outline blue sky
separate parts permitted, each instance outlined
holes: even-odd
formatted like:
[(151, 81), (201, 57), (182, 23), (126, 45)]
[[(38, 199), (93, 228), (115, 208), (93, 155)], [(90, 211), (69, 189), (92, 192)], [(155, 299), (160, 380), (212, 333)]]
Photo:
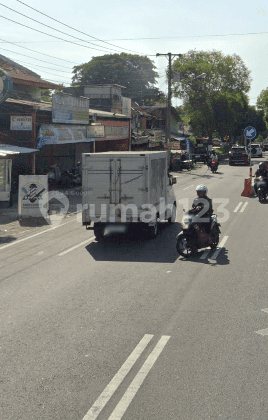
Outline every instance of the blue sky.
[[(249, 93), (250, 103), (254, 106), (261, 90), (268, 88), (268, 4), (264, 1), (226, 1), (222, 4), (210, 1), (193, 1), (188, 3), (174, 0), (161, 1), (157, 0), (116, 1), (106, 0), (97, 1), (75, 0), (24, 0), (20, 2), (16, 0), (0, 0), (0, 53), (22, 64), (39, 74), (42, 78), (56, 82), (61, 82), (68, 86), (71, 81), (73, 66), (87, 62), (94, 56), (123, 51), (133, 52), (143, 55), (148, 55), (154, 61), (160, 75), (159, 84), (160, 89), (166, 92), (165, 70), (168, 60), (164, 57), (155, 58), (156, 53), (185, 53), (191, 49), (210, 51), (219, 50), (226, 54), (238, 54), (251, 72), (252, 86)], [(79, 33), (48, 18), (31, 9), (27, 5), (43, 13), (84, 33)], [(26, 18), (26, 16), (66, 33), (68, 36)], [(15, 22), (28, 26), (52, 35), (50, 36), (34, 31)], [(69, 40), (80, 45), (75, 45), (52, 37), (54, 36)], [(114, 46), (92, 39), (88, 35), (110, 43)], [(20, 47), (30, 48), (33, 52)], [(175, 104), (181, 103), (176, 99)], [(9, 45), (6, 41), (14, 43)], [(9, 10), (5, 6), (14, 10)]]

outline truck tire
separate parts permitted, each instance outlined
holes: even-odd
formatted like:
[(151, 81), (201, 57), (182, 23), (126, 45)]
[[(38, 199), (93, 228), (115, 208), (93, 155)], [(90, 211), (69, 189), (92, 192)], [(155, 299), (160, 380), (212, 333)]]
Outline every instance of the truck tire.
[(168, 224), (170, 224), (175, 223), (176, 219), (176, 204), (174, 201), (173, 206), (173, 208), (171, 216), (168, 219)]
[(99, 241), (103, 240), (104, 236), (104, 223), (98, 222), (96, 223), (94, 223), (94, 234), (97, 241)]

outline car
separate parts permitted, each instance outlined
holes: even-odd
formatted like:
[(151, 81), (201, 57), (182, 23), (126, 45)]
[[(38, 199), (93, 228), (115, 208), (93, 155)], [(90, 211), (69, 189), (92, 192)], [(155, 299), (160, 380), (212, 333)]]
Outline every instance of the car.
[[(262, 157), (262, 148), (260, 144), (256, 144), (254, 143), (252, 144), (251, 145), (251, 157)], [(248, 146), (248, 151), (250, 154), (250, 146)]]
[(246, 147), (244, 146), (233, 146), (229, 152), (229, 165), (231, 166), (235, 164), (242, 164), (249, 165), (250, 163), (250, 157)]
[(206, 163), (208, 158), (208, 151), (206, 147), (197, 147), (195, 150), (193, 157), (195, 162), (202, 162)]
[(262, 149), (262, 151), (268, 151), (268, 144), (263, 144)]

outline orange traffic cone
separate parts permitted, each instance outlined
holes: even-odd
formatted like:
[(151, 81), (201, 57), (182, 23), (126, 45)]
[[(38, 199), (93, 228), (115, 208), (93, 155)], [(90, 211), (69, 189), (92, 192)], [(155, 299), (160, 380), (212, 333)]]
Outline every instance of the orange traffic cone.
[(255, 195), (251, 184), (251, 178), (247, 178), (249, 179), (245, 179), (245, 184), (244, 189), (241, 195), (241, 196), (248, 197), (253, 197)]

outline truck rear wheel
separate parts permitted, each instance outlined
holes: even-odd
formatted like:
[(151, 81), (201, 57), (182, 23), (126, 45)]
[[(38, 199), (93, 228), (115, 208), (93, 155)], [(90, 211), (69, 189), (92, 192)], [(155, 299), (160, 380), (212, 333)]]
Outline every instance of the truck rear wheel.
[(94, 223), (94, 234), (97, 241), (99, 241), (103, 240), (104, 236), (104, 223), (96, 222), (98, 223)]
[(173, 203), (173, 207), (171, 216), (168, 219), (168, 223), (170, 224), (175, 223), (176, 219), (176, 203)]

